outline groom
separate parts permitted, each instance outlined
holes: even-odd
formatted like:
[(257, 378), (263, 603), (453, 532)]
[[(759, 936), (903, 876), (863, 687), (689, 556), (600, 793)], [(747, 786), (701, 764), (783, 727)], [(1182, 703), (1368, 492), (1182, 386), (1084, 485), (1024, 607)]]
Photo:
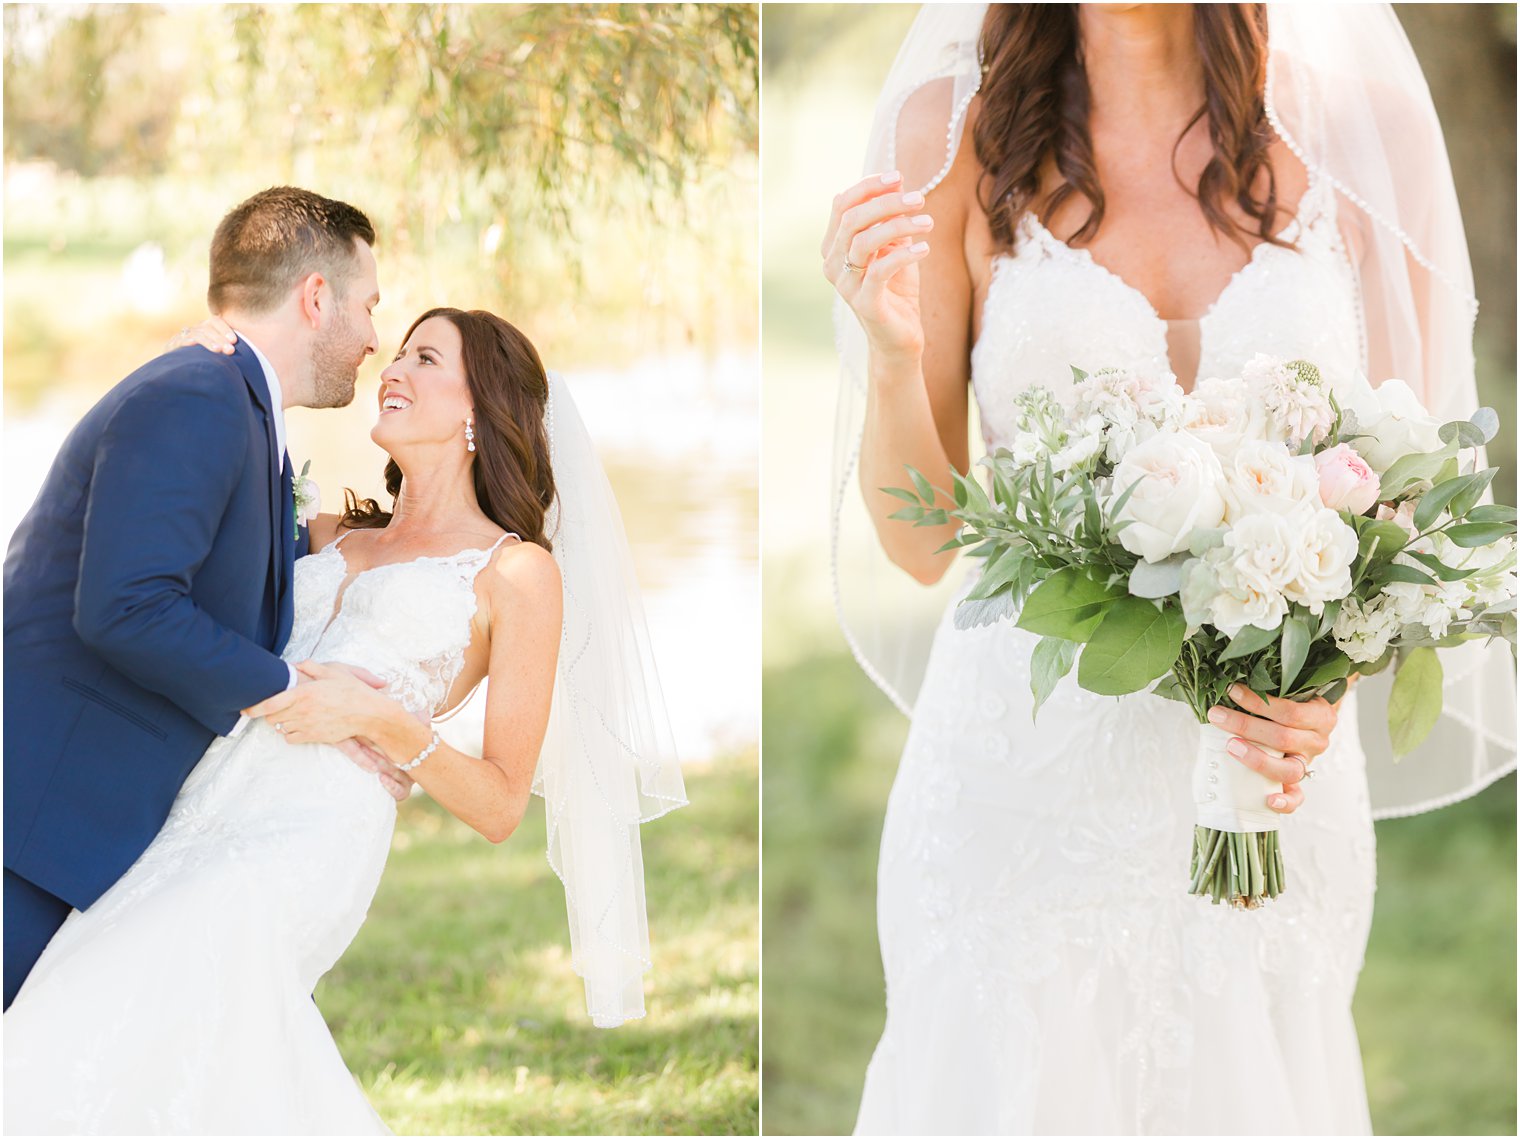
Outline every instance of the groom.
[(284, 423), (285, 407), (344, 407), (353, 399), (358, 367), (378, 347), (371, 312), (379, 301), (371, 222), (356, 208), (301, 189), (277, 186), (235, 207), (218, 226), (211, 247), (208, 304), (240, 334), (230, 357), (189, 346), (151, 360), (114, 387), (70, 433), (11, 542), (4, 566), (4, 1005), (8, 1008), (37, 959), (71, 910), (87, 908), (127, 870), (156, 836), (180, 787), (213, 738), (241, 728), (241, 711), (302, 680), (279, 656), (291, 632), (293, 561), (307, 551), (307, 534), (296, 526)]

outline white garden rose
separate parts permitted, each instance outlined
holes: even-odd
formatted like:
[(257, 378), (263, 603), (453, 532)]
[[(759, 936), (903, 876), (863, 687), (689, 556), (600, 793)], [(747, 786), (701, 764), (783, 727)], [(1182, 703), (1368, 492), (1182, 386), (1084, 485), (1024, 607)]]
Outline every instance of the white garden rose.
[(1399, 633), (1402, 622), (1395, 612), (1391, 599), (1381, 593), (1364, 604), (1355, 597), (1346, 598), (1331, 631), (1337, 647), (1353, 661), (1359, 663), (1372, 663), (1382, 657), (1392, 639)]
[(1307, 503), (1319, 503), (1319, 478), (1312, 455), (1292, 455), (1284, 444), (1265, 440), (1246, 440), (1220, 462), (1225, 477), (1221, 488), (1226, 504), (1226, 518), (1232, 524), (1252, 513), (1264, 512), (1283, 514), (1298, 510)]
[(1388, 379), (1374, 389), (1359, 375), (1346, 394), (1345, 404), (1355, 415), (1359, 437), (1351, 440), (1351, 444), (1380, 476), (1398, 459), (1404, 455), (1436, 451), (1443, 445), (1438, 435), (1441, 423), (1427, 412), (1413, 391), (1402, 380)]
[(1280, 433), (1272, 434), (1264, 406), (1259, 398), (1243, 380), (1231, 378), (1205, 378), (1197, 383), (1191, 393), (1183, 399), (1182, 425), (1192, 434), (1210, 444), (1223, 461), (1245, 441), (1280, 437)]
[(1215, 528), (1223, 521), (1225, 506), (1221, 492), (1222, 472), (1217, 457), (1206, 443), (1178, 430), (1162, 431), (1135, 445), (1114, 469), (1112, 498), (1116, 499), (1134, 483), (1139, 482), (1115, 520), (1131, 520), (1118, 534), (1121, 545), (1147, 562), (1156, 562), (1187, 548), (1194, 530)]
[(1343, 521), (1337, 511), (1327, 508), (1307, 509), (1289, 520), (1298, 540), (1298, 573), (1284, 592), (1288, 599), (1305, 605), (1316, 615), (1322, 613), (1325, 603), (1345, 597), (1352, 588), (1350, 569), (1358, 554), (1358, 538), (1355, 531)]

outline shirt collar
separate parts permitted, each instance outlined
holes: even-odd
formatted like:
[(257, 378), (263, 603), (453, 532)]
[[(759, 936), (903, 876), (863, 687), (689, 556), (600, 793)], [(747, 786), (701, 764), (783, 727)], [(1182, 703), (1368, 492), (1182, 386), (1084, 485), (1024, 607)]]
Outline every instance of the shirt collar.
[(286, 443), (282, 388), (274, 367), (255, 343), (242, 333), (237, 333), (253, 352), (261, 367), (269, 393), (276, 436), (277, 450), (282, 462), (286, 456)]

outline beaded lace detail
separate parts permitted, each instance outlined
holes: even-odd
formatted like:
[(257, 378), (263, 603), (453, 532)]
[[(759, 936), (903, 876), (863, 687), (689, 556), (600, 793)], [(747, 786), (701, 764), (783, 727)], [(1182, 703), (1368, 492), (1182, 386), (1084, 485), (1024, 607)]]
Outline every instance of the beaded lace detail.
[[(1016, 231), (1014, 250), (996, 257), (983, 315), (982, 331), (972, 353), (972, 373), (988, 447), (1006, 445), (1012, 433), (1011, 398), (1026, 385), (1043, 384), (1060, 396), (1070, 389), (1072, 364), (1089, 371), (1120, 364), (1171, 371), (1167, 350), (1167, 324), (1141, 292), (1095, 261), (1086, 249), (1073, 247), (1054, 237), (1032, 214), (1025, 213)], [(1315, 361), (1334, 385), (1348, 382), (1363, 364), (1362, 334), (1352, 270), (1337, 223), (1334, 189), (1327, 180), (1316, 177), (1305, 191), (1296, 217), (1279, 235), (1297, 248), (1260, 243), (1198, 322), (1200, 342), (1198, 377), (1233, 375), (1256, 351)]]
[(352, 575), (340, 547), (347, 533), (321, 551), (296, 562), (294, 627), (283, 658), (291, 662), (307, 659), (338, 661), (364, 667), (386, 681), (386, 691), (412, 712), (439, 713), (462, 668), (477, 604), (473, 580), (510, 534), (487, 549), (470, 549), (439, 557), (426, 556), (404, 562), (375, 566)]

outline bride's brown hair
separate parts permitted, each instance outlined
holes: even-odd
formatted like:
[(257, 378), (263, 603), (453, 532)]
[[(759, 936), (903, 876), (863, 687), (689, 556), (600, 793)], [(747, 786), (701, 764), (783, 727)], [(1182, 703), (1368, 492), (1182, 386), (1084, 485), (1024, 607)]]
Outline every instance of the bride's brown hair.
[[(973, 131), (975, 153), (984, 171), (978, 193), (996, 240), (1010, 247), (1018, 218), (1036, 203), (1043, 162), (1052, 157), (1063, 180), (1039, 207), (1047, 218), (1075, 192), (1091, 203), (1090, 215), (1068, 241), (1074, 245), (1093, 239), (1105, 214), (1105, 197), (1098, 180), (1088, 123), (1090, 91), (1081, 51), (1077, 4), (990, 4), (982, 27), (979, 47), (983, 70), (980, 113)], [(1205, 115), (1214, 152), (1200, 177), (1195, 196), (1211, 228), (1240, 243), (1247, 234), (1284, 246), (1272, 233), (1277, 210), (1276, 182), (1267, 154), (1273, 135), (1266, 115), (1267, 17), (1265, 4), (1194, 4), (1194, 38), (1204, 72), (1205, 100), (1184, 128), (1176, 143)], [(1226, 214), (1225, 203), (1232, 200), (1256, 225), (1254, 232)], [(1251, 189), (1265, 170), (1266, 196), (1258, 201)]]
[[(544, 522), (555, 493), (544, 414), (548, 396), (548, 379), (537, 351), (525, 335), (502, 318), (486, 311), (439, 307), (425, 312), (414, 321), (402, 341), (406, 343), (420, 323), (437, 316), (452, 322), (461, 337), (463, 367), (474, 410), (474, 487), (481, 509), (497, 525), (547, 549), (553, 549)], [(388, 525), (392, 516), (373, 499), (360, 500), (349, 490), (340, 524), (347, 528), (379, 528)], [(386, 489), (394, 501), (401, 491), (404, 476), (393, 458), (384, 469)]]

